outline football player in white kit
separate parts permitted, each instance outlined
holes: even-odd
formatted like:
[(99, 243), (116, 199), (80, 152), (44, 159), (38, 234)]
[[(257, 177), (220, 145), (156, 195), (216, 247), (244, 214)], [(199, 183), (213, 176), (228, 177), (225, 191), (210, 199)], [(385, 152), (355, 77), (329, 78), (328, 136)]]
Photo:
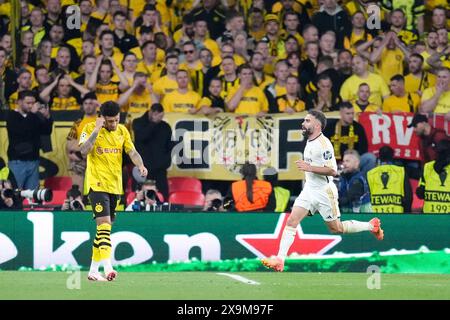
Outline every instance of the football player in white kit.
[(303, 136), (308, 139), (306, 145), (304, 152), (304, 160), (296, 160), (297, 168), (305, 172), (305, 184), (303, 189), (293, 205), (292, 211), (288, 219), (281, 238), (279, 250), (277, 256), (263, 259), (261, 261), (264, 266), (280, 272), (284, 270), (284, 261), (287, 255), (288, 251), (294, 240), (297, 226), (310, 211), (312, 214), (319, 212), (331, 232), (337, 234), (352, 233), (364, 231), (369, 231), (374, 234), (378, 240), (382, 240), (384, 235), (379, 218), (374, 218), (367, 222), (362, 222), (354, 220), (340, 222), (340, 213), (338, 203), (338, 192), (332, 178), (337, 175), (337, 165), (332, 144), (329, 139), (324, 136), (322, 132), (326, 125), (326, 116), (320, 111), (311, 110), (305, 118), (302, 127)]

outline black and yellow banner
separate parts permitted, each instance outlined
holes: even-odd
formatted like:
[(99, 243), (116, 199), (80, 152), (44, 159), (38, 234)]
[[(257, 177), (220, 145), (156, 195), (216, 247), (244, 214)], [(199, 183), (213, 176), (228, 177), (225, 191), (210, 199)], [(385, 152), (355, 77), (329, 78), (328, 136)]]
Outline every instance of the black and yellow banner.
[[(200, 179), (223, 180), (240, 180), (239, 170), (241, 165), (247, 161), (257, 164), (260, 174), (264, 168), (270, 166), (275, 167), (279, 172), (279, 180), (296, 180), (303, 179), (303, 174), (299, 172), (295, 165), (295, 161), (301, 158), (305, 142), (300, 130), (300, 126), (306, 113), (289, 114), (275, 114), (259, 118), (252, 116), (245, 116), (228, 113), (222, 113), (212, 117), (208, 117), (176, 113), (167, 113), (164, 118), (172, 127), (175, 146), (172, 152), (172, 165), (169, 169), (169, 176), (192, 176)], [(52, 152), (42, 153), (41, 170), (45, 170), (47, 175), (68, 176), (68, 161), (65, 149), (67, 135), (73, 122), (61, 121), (55, 121), (53, 132), (51, 136)], [(0, 155), (6, 159), (7, 141), (7, 133), (4, 122), (0, 122)], [(338, 119), (338, 113), (326, 114), (329, 119)], [(136, 117), (140, 115), (130, 115), (129, 120)]]

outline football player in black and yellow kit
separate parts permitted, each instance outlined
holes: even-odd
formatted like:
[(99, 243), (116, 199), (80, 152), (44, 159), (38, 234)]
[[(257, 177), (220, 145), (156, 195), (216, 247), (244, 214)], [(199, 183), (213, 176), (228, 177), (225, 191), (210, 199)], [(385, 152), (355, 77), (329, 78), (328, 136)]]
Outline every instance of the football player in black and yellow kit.
[[(88, 279), (94, 281), (111, 281), (116, 278), (117, 272), (113, 270), (111, 263), (111, 241), (110, 236), (112, 223), (115, 217), (115, 210), (119, 197), (123, 193), (122, 180), (122, 152), (125, 151), (136, 166), (143, 177), (147, 177), (147, 170), (140, 155), (136, 150), (131, 139), (130, 134), (124, 125), (119, 124), (120, 108), (116, 102), (109, 101), (101, 105), (100, 115), (95, 122), (86, 124), (80, 137), (79, 143), (81, 152), (87, 159), (87, 165), (85, 179), (85, 194), (88, 194), (93, 210), (97, 226), (96, 236), (93, 243), (93, 254)], [(98, 269), (101, 264), (104, 268), (105, 278), (100, 274)]]

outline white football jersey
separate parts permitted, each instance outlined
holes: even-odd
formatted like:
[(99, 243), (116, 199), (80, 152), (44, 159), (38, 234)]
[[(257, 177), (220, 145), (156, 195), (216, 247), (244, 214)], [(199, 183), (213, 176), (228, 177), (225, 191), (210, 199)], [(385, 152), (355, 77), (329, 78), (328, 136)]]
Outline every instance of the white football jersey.
[[(304, 157), (304, 161), (308, 163), (313, 166), (322, 167), (328, 167), (332, 168), (337, 172), (337, 163), (335, 158), (333, 146), (329, 139), (321, 133), (319, 136), (312, 140), (308, 140), (305, 147), (303, 157)], [(305, 172), (305, 188), (321, 188), (326, 186), (330, 183), (333, 183), (333, 176), (326, 176), (309, 172)]]

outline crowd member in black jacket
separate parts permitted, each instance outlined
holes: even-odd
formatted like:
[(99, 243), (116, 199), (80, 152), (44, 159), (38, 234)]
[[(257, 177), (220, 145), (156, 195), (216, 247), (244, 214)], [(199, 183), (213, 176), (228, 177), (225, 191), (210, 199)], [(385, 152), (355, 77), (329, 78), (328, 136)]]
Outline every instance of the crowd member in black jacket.
[(132, 126), (134, 132), (136, 149), (142, 157), (145, 165), (149, 170), (147, 178), (155, 180), (157, 189), (162, 193), (167, 202), (169, 195), (167, 176), (167, 170), (170, 166), (171, 162), (171, 153), (173, 145), (171, 138), (172, 132), (170, 125), (166, 122), (162, 120), (164, 116), (164, 110), (161, 104), (155, 102), (151, 107), (144, 115), (134, 120)]
[(8, 166), (13, 173), (19, 189), (36, 189), (39, 185), (39, 161), (40, 135), (50, 135), (52, 131), (53, 120), (51, 119), (48, 107), (37, 103), (34, 93), (29, 90), (25, 90), (18, 93), (18, 103), (19, 107), (14, 111), (10, 111), (7, 117), (7, 128), (9, 143), (7, 154), (8, 154), (9, 162)]
[(314, 15), (312, 19), (313, 24), (318, 28), (320, 35), (324, 34), (325, 32), (330, 30), (336, 32), (336, 48), (341, 49), (343, 48), (343, 41), (345, 36), (351, 33), (352, 27), (349, 17), (347, 13), (342, 7), (338, 5), (336, 0), (326, 0), (320, 8), (319, 12)]

